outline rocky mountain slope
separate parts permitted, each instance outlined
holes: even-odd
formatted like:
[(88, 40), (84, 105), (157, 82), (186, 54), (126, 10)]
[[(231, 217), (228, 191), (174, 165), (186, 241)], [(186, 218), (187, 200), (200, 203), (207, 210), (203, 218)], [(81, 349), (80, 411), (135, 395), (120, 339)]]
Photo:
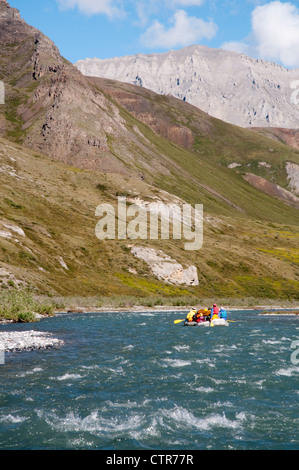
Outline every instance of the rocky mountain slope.
[[(170, 96), (162, 96), (144, 88), (109, 80), (86, 77), (62, 57), (52, 41), (22, 20), (17, 10), (11, 9), (5, 0), (0, 0), (0, 78), (5, 84), (5, 105), (0, 105), (0, 282), (4, 286), (29, 285), (42, 293), (61, 294), (147, 296), (241, 296), (297, 298), (299, 294), (298, 253), (298, 185), (299, 151), (281, 142), (214, 118), (188, 103)], [(183, 247), (184, 240), (98, 240), (95, 235), (95, 208), (101, 203), (117, 204), (118, 196), (126, 196), (128, 202), (147, 207), (153, 204), (187, 203), (204, 205), (204, 244), (202, 250), (186, 253)]]
[(144, 87), (163, 95), (169, 94), (196, 106), (210, 115), (224, 121), (244, 127), (274, 127), (298, 129), (299, 125), (299, 101), (295, 92), (299, 87), (299, 70), (288, 70), (278, 65), (261, 60), (256, 60), (241, 54), (209, 48), (204, 46), (190, 46), (180, 50), (159, 54), (138, 55), (107, 59), (87, 59), (78, 61), (75, 65), (84, 75), (111, 79), (129, 83)]
[(17, 11), (11, 8), (5, 0), (0, 1), (0, 40), (1, 48), (0, 63), (1, 77), (5, 84), (6, 105), (0, 108), (0, 122), (3, 135), (23, 143), (27, 146), (50, 155), (67, 163), (88, 168), (125, 172), (125, 165), (121, 159), (116, 157), (109, 143), (114, 139), (115, 145), (124, 160), (129, 159), (128, 143), (137, 140), (135, 134), (125, 126), (117, 107), (107, 100), (101, 91), (90, 85), (85, 77), (74, 67), (63, 58), (54, 44), (38, 30), (30, 26), (22, 19)]

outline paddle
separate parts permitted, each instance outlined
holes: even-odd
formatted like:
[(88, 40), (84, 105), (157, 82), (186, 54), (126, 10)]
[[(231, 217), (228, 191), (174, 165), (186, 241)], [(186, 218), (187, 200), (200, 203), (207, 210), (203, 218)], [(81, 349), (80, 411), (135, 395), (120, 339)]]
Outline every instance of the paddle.
[(181, 320), (175, 320), (174, 323), (177, 324), (181, 322), (185, 321), (185, 319)]

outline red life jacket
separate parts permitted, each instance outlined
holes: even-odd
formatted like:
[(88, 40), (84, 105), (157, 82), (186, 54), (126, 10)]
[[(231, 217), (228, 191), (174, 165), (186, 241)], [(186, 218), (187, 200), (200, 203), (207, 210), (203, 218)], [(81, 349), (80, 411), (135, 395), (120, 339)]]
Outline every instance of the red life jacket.
[(219, 313), (219, 308), (217, 307), (213, 307), (213, 315), (218, 315)]

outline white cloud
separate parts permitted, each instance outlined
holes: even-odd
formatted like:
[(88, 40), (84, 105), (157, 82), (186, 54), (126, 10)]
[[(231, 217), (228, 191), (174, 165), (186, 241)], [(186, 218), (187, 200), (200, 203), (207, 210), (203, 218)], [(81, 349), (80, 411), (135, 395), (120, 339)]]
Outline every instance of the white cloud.
[(288, 66), (294, 67), (299, 66), (299, 11), (297, 7), (290, 3), (283, 3), (275, 1), (265, 5), (257, 7), (252, 14), (252, 24), (253, 32), (257, 45), (257, 50), (260, 56), (272, 60), (277, 60)]
[(238, 52), (242, 52), (255, 57), (278, 62), (287, 67), (299, 67), (299, 11), (297, 7), (290, 2), (284, 3), (278, 1), (274, 1), (261, 6), (257, 6), (252, 13), (252, 30), (250, 35), (245, 40), (238, 42), (230, 42), (224, 43), (221, 47), (227, 50), (232, 50)]
[(71, 9), (78, 8), (79, 11), (87, 15), (104, 14), (111, 18), (114, 17), (119, 17), (123, 15), (123, 13), (120, 8), (116, 5), (114, 0), (57, 0), (59, 6), (63, 9)]
[(135, 23), (141, 27), (145, 27), (153, 16), (158, 17), (162, 14), (166, 11), (169, 17), (169, 10), (175, 11), (181, 8), (198, 7), (202, 6), (207, 0), (131, 0), (137, 13), (139, 23)]
[(174, 47), (182, 47), (198, 43), (202, 38), (210, 39), (215, 36), (217, 29), (217, 25), (211, 20), (207, 22), (197, 17), (190, 16), (183, 10), (177, 10), (170, 22), (173, 25), (166, 29), (164, 25), (158, 21), (154, 22), (141, 37), (141, 42), (146, 46), (151, 48), (160, 47), (167, 49)]

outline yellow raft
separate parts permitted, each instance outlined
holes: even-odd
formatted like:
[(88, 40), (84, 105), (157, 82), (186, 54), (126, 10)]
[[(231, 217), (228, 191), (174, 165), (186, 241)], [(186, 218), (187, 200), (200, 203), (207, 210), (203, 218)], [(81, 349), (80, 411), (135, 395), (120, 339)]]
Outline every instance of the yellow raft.
[(229, 326), (229, 324), (226, 320), (217, 318), (219, 319), (215, 319), (211, 321), (213, 322), (208, 321), (200, 322), (199, 323), (195, 322), (190, 322), (186, 321), (184, 322), (184, 326), (201, 326), (205, 327), (216, 326)]

